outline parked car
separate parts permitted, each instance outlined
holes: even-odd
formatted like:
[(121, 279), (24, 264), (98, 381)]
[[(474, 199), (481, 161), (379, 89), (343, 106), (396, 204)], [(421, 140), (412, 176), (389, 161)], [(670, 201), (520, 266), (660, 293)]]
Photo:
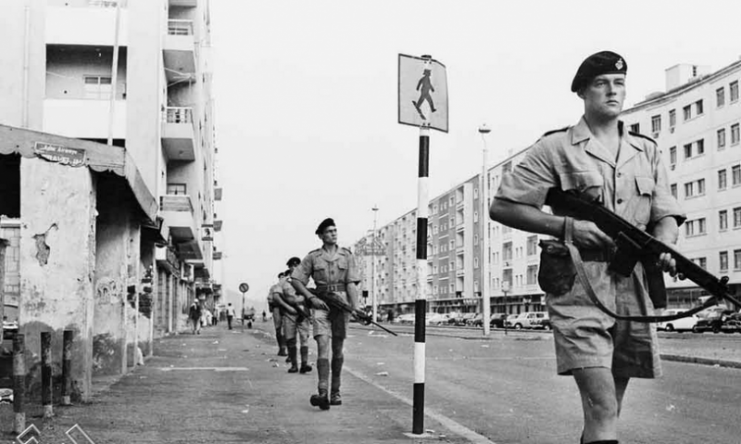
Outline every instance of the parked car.
[(508, 316), (507, 314), (497, 313), (490, 315), (490, 327), (493, 328), (504, 328), (504, 325), (505, 321)]
[(552, 328), (551, 322), (549, 318), (547, 317), (541, 321), (541, 327), (545, 330), (551, 330)]
[(450, 315), (446, 313), (426, 313), (426, 325), (447, 325), (450, 318)]
[(483, 314), (481, 313), (476, 313), (473, 317), (468, 320), (468, 325), (471, 326), (475, 327), (479, 327), (483, 326)]
[(548, 318), (548, 312), (523, 312), (518, 315), (513, 319), (507, 319), (508, 326), (516, 329), (529, 328), (543, 328), (542, 323), (543, 319)]
[(402, 314), (394, 318), (394, 323), (407, 324), (413, 324), (415, 321), (415, 313), (405, 313), (407, 314)]
[[(658, 330), (664, 330), (669, 332), (674, 331), (692, 331), (699, 320), (699, 318), (696, 314), (688, 317), (666, 322), (660, 322), (656, 325)], [(687, 310), (680, 308), (670, 308), (664, 310), (662, 313), (663, 316), (670, 316), (682, 313)]]
[(710, 315), (701, 317), (696, 324), (692, 331), (696, 333), (701, 333), (707, 331), (711, 331), (714, 333), (726, 332), (725, 333), (741, 332), (741, 314), (737, 313), (732, 310), (726, 309), (720, 311), (716, 310), (710, 313)]
[(476, 315), (476, 313), (465, 313), (459, 318), (458, 318), (455, 325), (460, 326), (464, 326), (469, 325), (469, 321), (473, 319)]

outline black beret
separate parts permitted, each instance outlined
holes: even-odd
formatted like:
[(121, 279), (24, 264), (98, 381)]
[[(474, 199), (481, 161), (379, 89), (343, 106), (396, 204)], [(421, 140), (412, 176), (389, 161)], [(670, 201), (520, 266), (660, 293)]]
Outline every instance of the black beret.
[(627, 73), (627, 64), (621, 56), (611, 51), (601, 51), (590, 56), (584, 60), (578, 69), (571, 85), (571, 92), (578, 92), (583, 86), (596, 77), (603, 74)]
[(287, 262), (286, 264), (288, 267), (295, 266), (299, 265), (301, 263), (301, 259), (297, 257), (291, 257)]
[(316, 231), (315, 230), (315, 234), (319, 235), (323, 234), (323, 233), (326, 229), (327, 228), (331, 226), (336, 226), (335, 223), (332, 218), (327, 218), (320, 223)]

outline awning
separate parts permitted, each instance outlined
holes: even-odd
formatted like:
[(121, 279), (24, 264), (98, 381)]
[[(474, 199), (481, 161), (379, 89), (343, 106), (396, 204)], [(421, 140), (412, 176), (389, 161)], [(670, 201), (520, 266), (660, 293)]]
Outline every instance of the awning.
[(0, 154), (18, 154), (26, 158), (41, 158), (73, 166), (86, 166), (96, 172), (112, 172), (121, 177), (125, 178), (131, 190), (142, 210), (152, 223), (155, 224), (158, 207), (157, 201), (146, 185), (130, 154), (122, 147), (112, 146), (25, 129), (0, 124)]

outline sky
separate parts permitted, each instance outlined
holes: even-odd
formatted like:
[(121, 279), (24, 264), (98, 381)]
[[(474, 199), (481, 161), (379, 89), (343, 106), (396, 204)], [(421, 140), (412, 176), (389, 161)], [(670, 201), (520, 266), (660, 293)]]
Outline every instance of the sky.
[(374, 225), (374, 205), (379, 228), (417, 207), (418, 128), (397, 124), (398, 55), (430, 55), (446, 66), (449, 107), (449, 133), (432, 131), (430, 139), (430, 199), (481, 172), (483, 141), (477, 129), (485, 122), (491, 130), (486, 139), (490, 167), (534, 143), (543, 132), (577, 123), (584, 106), (569, 86), (578, 66), (589, 54), (608, 49), (623, 55), (628, 65), (626, 109), (652, 92), (665, 91), (665, 69), (680, 63), (707, 65), (714, 71), (740, 59), (739, 21), (741, 2), (714, 0), (685, 3), (660, 0), (587, 1), (381, 0), (211, 0), (212, 43), (219, 182), (225, 191), (217, 212), (224, 222), (223, 239), (223, 287), (235, 294), (240, 281), (250, 285), (246, 303), (261, 308), (270, 287), (290, 256), (302, 257), (322, 244), (313, 232), (324, 218), (331, 217), (337, 222), (340, 245), (350, 247)]

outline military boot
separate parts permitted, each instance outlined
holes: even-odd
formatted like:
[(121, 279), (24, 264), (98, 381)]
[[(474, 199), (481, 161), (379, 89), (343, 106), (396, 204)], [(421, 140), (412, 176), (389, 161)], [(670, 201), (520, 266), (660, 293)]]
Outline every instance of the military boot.
[(299, 371), (297, 363), (297, 348), (295, 344), (295, 339), (288, 339), (288, 355), (287, 362), (291, 362), (291, 367), (289, 368), (288, 373), (295, 373)]
[(327, 394), (327, 390), (319, 390), (318, 394), (312, 395), (310, 398), (310, 404), (313, 406), (318, 406), (322, 410), (330, 410), (330, 402)]
[(328, 383), (330, 368), (328, 359), (317, 359), (318, 383), (318, 395), (311, 395), (310, 401), (311, 405), (320, 407), (323, 410), (327, 410), (330, 408), (330, 404), (328, 396)]
[(342, 405), (342, 401), (340, 392), (341, 382), (341, 372), (344, 360), (344, 357), (333, 357), (332, 360), (331, 367), (332, 372), (331, 377), (331, 386), (330, 405)]
[(300, 348), (301, 362), (300, 373), (303, 374), (307, 373), (312, 371), (312, 367), (308, 362), (308, 346), (302, 346)]

